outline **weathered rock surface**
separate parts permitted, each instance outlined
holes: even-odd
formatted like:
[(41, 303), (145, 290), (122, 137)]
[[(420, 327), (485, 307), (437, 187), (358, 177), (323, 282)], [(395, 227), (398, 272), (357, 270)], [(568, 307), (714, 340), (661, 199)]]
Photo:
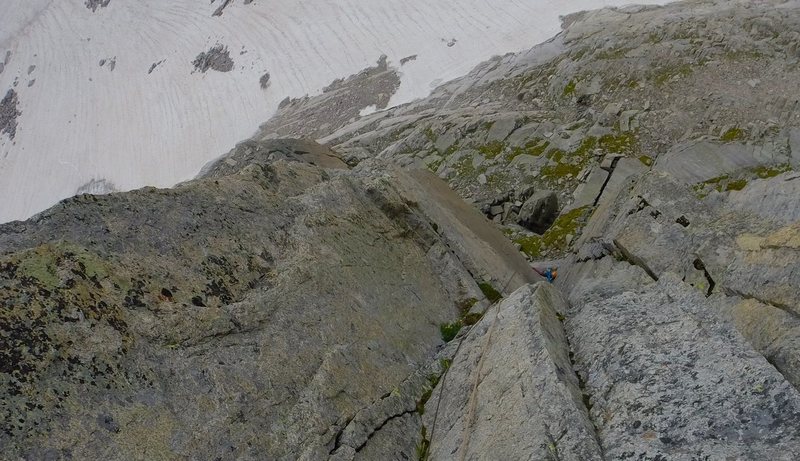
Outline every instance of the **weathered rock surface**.
[(518, 223), (524, 227), (536, 233), (544, 233), (552, 224), (558, 215), (558, 197), (551, 191), (538, 191), (522, 205), (518, 218)]
[(573, 343), (576, 366), (586, 383), (586, 391), (590, 396), (591, 414), (606, 459), (796, 459), (800, 454), (800, 394), (730, 326), (719, 318), (714, 301), (706, 298), (673, 274), (665, 274), (660, 281), (638, 292), (625, 292), (610, 298), (585, 304), (575, 316), (565, 323)]
[[(72, 198), (29, 221), (0, 226), (2, 365), (1, 442), (3, 458), (148, 459), (202, 458), (239, 459), (321, 459), (350, 441), (357, 453), (401, 408), (413, 412), (425, 386), (412, 377), (430, 362), (441, 341), (438, 326), (457, 317), (459, 304), (484, 297), (458, 259), (448, 252), (425, 216), (384, 179), (382, 189), (369, 184), (369, 179), (308, 164), (310, 153), (270, 163), (256, 158), (278, 150), (309, 151), (307, 144), (282, 141), (273, 146), (243, 146), (207, 170), (203, 177), (169, 190), (145, 189), (128, 193)], [(404, 389), (401, 403), (377, 405), (398, 386)], [(346, 426), (358, 419), (366, 436), (347, 436)], [(357, 415), (370, 410), (368, 419)]]
[(557, 290), (543, 282), (536, 285), (523, 286), (495, 307), (491, 308), (477, 325), (466, 335), (448, 372), (440, 382), (426, 408), (425, 424), (430, 436), (430, 460), (467, 459), (549, 459), (582, 460), (603, 459), (581, 395), (580, 385), (570, 363), (569, 346), (558, 316), (568, 307)]
[[(287, 101), (255, 137), (204, 167), (198, 178), (171, 189), (75, 197), (29, 220), (0, 226), (0, 442), (3, 459), (615, 459), (800, 459), (800, 178), (797, 174), (800, 5), (796, 1), (706, 1), (584, 12), (564, 18), (563, 33), (525, 53), (494, 58), (418, 102), (380, 112), (398, 86), (397, 74), (382, 58), (375, 67), (329, 86), (322, 95)], [(559, 266), (559, 278), (550, 286), (531, 270), (530, 261), (540, 267)], [(274, 138), (289, 135), (322, 139), (325, 143)]]

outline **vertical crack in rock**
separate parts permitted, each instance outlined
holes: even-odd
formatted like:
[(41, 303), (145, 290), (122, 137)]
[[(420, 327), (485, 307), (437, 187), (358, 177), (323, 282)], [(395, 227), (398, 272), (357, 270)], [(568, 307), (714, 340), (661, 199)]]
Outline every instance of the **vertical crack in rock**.
[[(575, 360), (574, 353), (572, 347), (572, 343), (567, 333), (567, 329), (563, 326), (564, 320), (562, 315), (558, 313), (557, 318), (564, 335), (565, 345), (568, 352), (568, 358), (574, 374), (578, 382), (578, 388), (581, 395), (581, 399), (586, 415), (594, 430), (593, 436), (597, 442), (597, 445), (600, 452), (600, 456), (603, 457), (603, 447), (600, 442), (599, 433), (600, 433), (598, 425), (592, 415), (592, 405), (591, 401), (592, 397), (587, 385), (586, 380), (582, 375)], [(557, 446), (554, 441), (554, 446)], [(557, 452), (553, 454), (558, 455)], [(559, 439), (563, 437), (563, 434)]]
[(357, 453), (364, 449), (368, 442), (387, 424), (393, 420), (409, 415), (416, 413), (416, 409), (412, 410), (407, 410), (399, 414), (391, 415), (384, 420), (368, 434), (367, 439), (359, 446), (355, 448), (355, 452)]
[(693, 267), (699, 271), (703, 271), (705, 277), (708, 283), (708, 289), (705, 295), (706, 297), (710, 297), (716, 285), (716, 283), (707, 270), (703, 262), (700, 258), (696, 258), (693, 263)]
[(6, 134), (12, 140), (15, 138), (17, 125), (17, 117), (22, 114), (17, 107), (19, 102), (17, 94), (14, 89), (9, 89), (5, 96), (0, 103), (0, 134)]
[(601, 198), (614, 173), (614, 171), (618, 162), (621, 157), (618, 157), (613, 159), (607, 175), (605, 180), (598, 193), (594, 201), (592, 206), (596, 207), (598, 204)]
[(223, 46), (222, 44), (218, 44), (204, 52), (199, 53), (193, 62), (195, 69), (203, 73), (210, 69), (220, 72), (228, 72), (232, 70), (234, 63), (229, 53), (227, 46)]
[(613, 242), (619, 253), (628, 263), (638, 266), (644, 270), (654, 281), (658, 281), (658, 277), (656, 275), (648, 265), (642, 260), (631, 253), (615, 239)]

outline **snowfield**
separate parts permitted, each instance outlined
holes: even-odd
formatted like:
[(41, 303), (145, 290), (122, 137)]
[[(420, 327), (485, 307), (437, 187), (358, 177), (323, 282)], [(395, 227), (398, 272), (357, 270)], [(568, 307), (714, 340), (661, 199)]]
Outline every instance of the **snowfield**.
[[(274, 113), (281, 99), (317, 93), (336, 78), (348, 76), (376, 63), (382, 54), (401, 74), (401, 85), (389, 102), (393, 106), (427, 95), (437, 84), (467, 73), (472, 67), (494, 55), (526, 49), (555, 35), (560, 29), (559, 16), (580, 10), (631, 3), (618, 0), (297, 0), (169, 0), (0, 0), (0, 215), (0, 223), (28, 217), (79, 191), (127, 190), (148, 185), (163, 187), (194, 177), (202, 165), (249, 136)], [(652, 5), (665, 1), (638, 1)]]

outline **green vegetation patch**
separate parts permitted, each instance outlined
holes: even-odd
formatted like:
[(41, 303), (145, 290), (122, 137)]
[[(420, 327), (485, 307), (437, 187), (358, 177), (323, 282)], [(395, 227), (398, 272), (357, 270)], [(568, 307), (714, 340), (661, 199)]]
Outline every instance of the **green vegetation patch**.
[(429, 125), (428, 128), (427, 126), (423, 131), (423, 133), (427, 139), (431, 142), (435, 142), (437, 138), (432, 129)]
[(449, 342), (453, 340), (463, 326), (461, 320), (456, 321), (451, 323), (440, 324), (440, 331), (443, 342)]
[(683, 64), (663, 67), (656, 70), (653, 75), (653, 80), (656, 85), (661, 85), (665, 84), (675, 76), (688, 77), (693, 73), (692, 65), (685, 63)]
[(587, 166), (592, 159), (596, 148), (600, 146), (603, 138), (599, 141), (593, 137), (587, 137), (582, 142), (573, 152), (567, 153), (559, 149), (552, 149), (546, 152), (546, 157), (553, 162), (541, 168), (541, 176), (545, 179), (556, 181), (563, 178), (565, 179), (576, 178), (581, 171)]
[(425, 387), (425, 391), (418, 402), (417, 401), (416, 409), (419, 414), (422, 415), (424, 414), (424, 407), (425, 405), (432, 395), (433, 391), (438, 384), (440, 380), (440, 375), (432, 374), (428, 376), (428, 382)]
[(477, 147), (477, 150), (487, 159), (492, 159), (496, 157), (502, 153), (506, 147), (506, 143), (501, 141), (492, 141), (484, 145)]
[(460, 177), (465, 178), (475, 177), (479, 174), (476, 169), (473, 165), (473, 159), (470, 155), (466, 155), (461, 159), (454, 165), (453, 165), (457, 175)]
[(577, 83), (576, 81), (572, 80), (570, 80), (565, 87), (563, 91), (563, 96), (570, 96), (574, 94), (576, 89)]
[(694, 185), (693, 188), (698, 198), (703, 199), (714, 189), (718, 192), (729, 191), (739, 191), (745, 188), (749, 182), (747, 178), (755, 178), (767, 179), (792, 170), (791, 165), (787, 164), (773, 166), (760, 166), (749, 169), (732, 178), (727, 174), (712, 178)]
[(595, 55), (596, 59), (605, 60), (619, 59), (624, 58), (627, 53), (633, 49), (628, 47), (621, 47), (619, 48), (612, 48), (600, 51)]
[(652, 157), (645, 155), (641, 155), (638, 159), (645, 165), (649, 167), (653, 165), (654, 161)]
[(746, 179), (742, 178), (743, 179), (739, 179), (728, 182), (725, 188), (726, 191), (738, 191), (742, 190), (746, 186), (748, 182)]
[(421, 440), (416, 446), (416, 453), (418, 461), (428, 461), (429, 457), (429, 453), (430, 445), (431, 441), (428, 439), (426, 426), (422, 425), (420, 434)]
[(638, 140), (635, 134), (631, 132), (608, 134), (601, 137), (596, 145), (606, 153), (611, 153), (620, 154), (628, 156), (635, 156), (639, 151), (639, 147)]
[(584, 222), (590, 208), (590, 206), (577, 208), (559, 216), (548, 230), (541, 236), (537, 235), (523, 236), (512, 240), (520, 245), (522, 251), (533, 259), (537, 259), (542, 256), (542, 252), (546, 249), (551, 249), (566, 250), (568, 245), (566, 241), (569, 234), (576, 238), (578, 231)]
[(426, 167), (430, 171), (434, 173), (436, 173), (444, 161), (445, 159), (442, 159), (444, 158), (428, 163)]
[(720, 140), (724, 142), (733, 142), (746, 140), (748, 134), (743, 130), (737, 127), (734, 127), (729, 129), (724, 133), (720, 136)]
[(786, 164), (784, 165), (776, 166), (772, 167), (768, 166), (763, 166), (757, 167), (752, 170), (759, 178), (764, 179), (771, 178), (791, 170), (792, 169), (790, 164)]
[(502, 299), (501, 293), (494, 288), (489, 282), (484, 282), (477, 284), (483, 293), (487, 298), (490, 302), (494, 303)]
[(514, 160), (517, 156), (522, 155), (541, 156), (546, 151), (550, 144), (549, 141), (536, 138), (526, 143), (524, 147), (514, 147), (506, 157), (506, 158), (509, 163)]

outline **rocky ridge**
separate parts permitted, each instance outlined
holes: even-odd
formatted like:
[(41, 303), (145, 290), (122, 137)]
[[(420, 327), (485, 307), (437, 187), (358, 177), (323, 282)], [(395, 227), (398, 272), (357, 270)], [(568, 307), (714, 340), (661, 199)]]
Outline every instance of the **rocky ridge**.
[[(253, 138), (204, 168), (198, 178), (166, 191), (153, 189), (69, 199), (28, 221), (0, 225), (1, 385), (7, 397), (0, 402), (0, 451), (9, 459), (465, 459), (797, 459), (800, 455), (800, 220), (798, 166), (800, 123), (797, 105), (800, 3), (772, 0), (763, 2), (691, 1), (666, 6), (600, 10), (566, 17), (562, 34), (528, 52), (496, 58), (416, 103), (358, 117), (359, 85), (393, 81), (385, 68), (336, 82), (326, 94), (290, 103)], [(530, 265), (558, 264), (560, 278), (548, 285), (530, 269)], [(318, 137), (322, 144), (282, 137)]]

